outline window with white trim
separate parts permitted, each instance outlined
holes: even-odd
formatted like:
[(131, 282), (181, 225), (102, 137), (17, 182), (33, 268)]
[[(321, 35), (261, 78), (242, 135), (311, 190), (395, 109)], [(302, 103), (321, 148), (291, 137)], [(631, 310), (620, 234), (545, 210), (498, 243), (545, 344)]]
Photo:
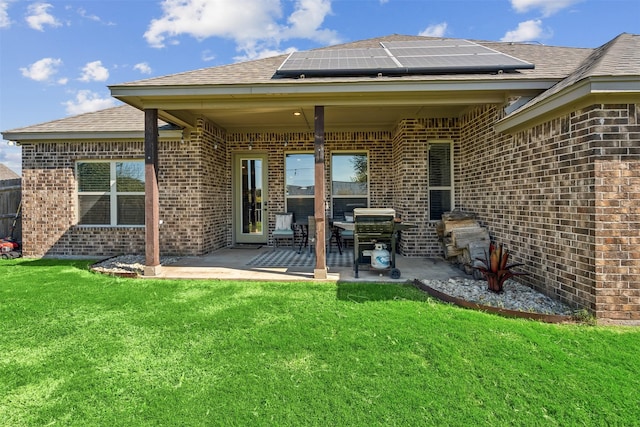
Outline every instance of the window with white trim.
[(442, 142), (430, 142), (428, 153), (428, 168), (429, 216), (429, 220), (434, 221), (441, 220), (443, 212), (452, 211), (453, 205), (453, 167), (452, 144), (450, 141)]
[(315, 190), (315, 159), (313, 153), (289, 153), (285, 155), (285, 165), (286, 211), (294, 214), (294, 220), (297, 222), (306, 222), (309, 216), (314, 216)]
[(345, 219), (346, 216), (352, 216), (354, 208), (365, 208), (369, 206), (369, 189), (368, 156), (366, 152), (339, 152), (332, 153), (331, 162), (331, 180), (332, 217), (338, 219)]
[(76, 166), (78, 189), (78, 224), (85, 225), (124, 226), (135, 226), (144, 225), (145, 217), (145, 174), (143, 161), (78, 161)]

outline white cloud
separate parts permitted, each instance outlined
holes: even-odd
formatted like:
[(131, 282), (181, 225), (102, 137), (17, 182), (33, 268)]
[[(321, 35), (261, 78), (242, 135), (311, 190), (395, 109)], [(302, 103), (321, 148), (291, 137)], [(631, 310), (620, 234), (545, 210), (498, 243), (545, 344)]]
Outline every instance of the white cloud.
[(11, 24), (11, 20), (8, 12), (9, 2), (4, 0), (0, 0), (0, 28), (9, 28)]
[(14, 172), (20, 175), (22, 170), (21, 153), (22, 149), (18, 146), (14, 145), (11, 146), (4, 142), (0, 147), (0, 162), (6, 166)]
[(91, 20), (97, 22), (101, 22), (101, 18), (96, 15), (88, 13), (85, 8), (79, 8), (78, 11), (77, 11), (80, 16), (86, 19)]
[(256, 48), (246, 47), (244, 55), (235, 56), (233, 60), (240, 62), (246, 61), (266, 58), (290, 53), (297, 50), (296, 48), (290, 47), (283, 50), (279, 50), (264, 48)]
[(82, 8), (78, 8), (77, 11), (78, 15), (85, 19), (104, 24), (105, 25), (111, 26), (116, 25), (112, 22), (107, 22), (103, 21), (100, 17), (94, 14), (89, 13), (86, 9)]
[(143, 74), (151, 74), (152, 72), (152, 70), (150, 66), (145, 62), (135, 64), (133, 68)]
[(75, 99), (64, 102), (63, 104), (66, 108), (66, 113), (69, 115), (75, 115), (104, 109), (112, 107), (116, 104), (115, 100), (109, 96), (102, 98), (97, 93), (87, 90), (81, 90), (76, 93)]
[(101, 61), (97, 61), (89, 62), (84, 66), (82, 70), (82, 74), (79, 80), (84, 82), (101, 81), (106, 81), (109, 76), (109, 71), (102, 65)]
[(204, 50), (201, 54), (201, 58), (204, 62), (208, 62), (213, 60), (217, 57), (216, 56), (211, 50), (207, 49), (208, 50)]
[(36, 81), (45, 82), (51, 81), (52, 77), (58, 72), (58, 68), (63, 64), (62, 60), (58, 58), (44, 58), (39, 60), (27, 67), (19, 68), (23, 76)]
[(420, 36), (431, 37), (444, 37), (448, 26), (447, 22), (442, 22), (442, 23), (431, 25), (424, 30), (419, 33)]
[(57, 27), (61, 25), (61, 24), (54, 16), (49, 13), (49, 9), (53, 7), (51, 4), (45, 3), (36, 3), (28, 6), (28, 16), (25, 18), (29, 26), (33, 29), (40, 31), (44, 31), (44, 26), (48, 25), (52, 27)]
[(335, 31), (323, 29), (320, 28), (326, 16), (331, 14), (331, 0), (297, 0), (295, 3), (295, 11), (288, 17), (287, 22), (291, 24), (289, 28), (284, 28), (279, 37), (285, 40), (293, 38), (300, 38), (309, 39), (325, 43), (333, 43), (337, 38)]
[(540, 10), (545, 17), (552, 15), (563, 9), (567, 8), (582, 1), (583, 0), (511, 0), (512, 6), (518, 13), (524, 13), (533, 10)]
[(151, 46), (161, 48), (170, 43), (177, 43), (176, 37), (186, 35), (201, 40), (211, 37), (220, 37), (234, 40), (238, 50), (244, 53), (245, 57), (252, 58), (260, 57), (271, 51), (281, 51), (279, 45), (282, 41), (298, 38), (308, 39), (325, 43), (339, 42), (336, 32), (321, 28), (327, 15), (331, 13), (331, 0), (297, 0), (293, 2), (294, 10), (289, 16), (284, 16), (282, 0), (164, 0), (162, 4), (163, 14), (161, 18), (152, 20), (144, 36)]
[(501, 41), (508, 42), (514, 42), (537, 41), (541, 39), (548, 38), (550, 35), (544, 32), (542, 28), (542, 20), (529, 20), (524, 22), (519, 23), (517, 29), (507, 32), (501, 39)]

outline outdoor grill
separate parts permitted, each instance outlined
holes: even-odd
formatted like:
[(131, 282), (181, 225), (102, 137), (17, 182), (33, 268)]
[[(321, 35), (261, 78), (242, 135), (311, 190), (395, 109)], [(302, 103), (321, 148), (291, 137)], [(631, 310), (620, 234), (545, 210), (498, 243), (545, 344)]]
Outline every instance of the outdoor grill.
[[(402, 228), (400, 223), (396, 222), (395, 215), (395, 210), (390, 208), (357, 208), (353, 210), (354, 224), (354, 274), (357, 279), (360, 266), (367, 266), (372, 270), (371, 257), (376, 243), (384, 243), (389, 253), (390, 261), (388, 269), (392, 278), (396, 279), (400, 277), (400, 270), (395, 267), (395, 254), (397, 231)], [(385, 271), (377, 269), (375, 271)]]

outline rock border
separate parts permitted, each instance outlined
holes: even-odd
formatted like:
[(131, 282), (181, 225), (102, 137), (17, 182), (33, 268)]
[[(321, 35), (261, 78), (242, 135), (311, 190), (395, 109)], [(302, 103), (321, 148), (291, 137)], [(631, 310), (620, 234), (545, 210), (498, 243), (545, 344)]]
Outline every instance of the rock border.
[(576, 323), (574, 316), (564, 315), (544, 314), (540, 313), (520, 311), (479, 304), (467, 301), (463, 299), (451, 296), (430, 287), (419, 280), (414, 280), (413, 285), (426, 292), (431, 296), (440, 300), (446, 302), (465, 308), (497, 314), (504, 317), (517, 318), (521, 318), (540, 321), (547, 323)]

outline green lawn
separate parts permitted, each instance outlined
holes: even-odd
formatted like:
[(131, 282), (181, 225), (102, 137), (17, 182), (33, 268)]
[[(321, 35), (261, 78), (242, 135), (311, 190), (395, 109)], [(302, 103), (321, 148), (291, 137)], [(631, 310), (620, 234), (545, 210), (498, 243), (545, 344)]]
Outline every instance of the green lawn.
[(508, 319), (438, 303), (409, 285), (275, 283), (122, 279), (90, 273), (86, 261), (16, 260), (0, 262), (0, 426), (138, 426), (153, 425), (296, 426), (552, 425), (640, 426), (640, 328), (553, 325), (524, 320)]

